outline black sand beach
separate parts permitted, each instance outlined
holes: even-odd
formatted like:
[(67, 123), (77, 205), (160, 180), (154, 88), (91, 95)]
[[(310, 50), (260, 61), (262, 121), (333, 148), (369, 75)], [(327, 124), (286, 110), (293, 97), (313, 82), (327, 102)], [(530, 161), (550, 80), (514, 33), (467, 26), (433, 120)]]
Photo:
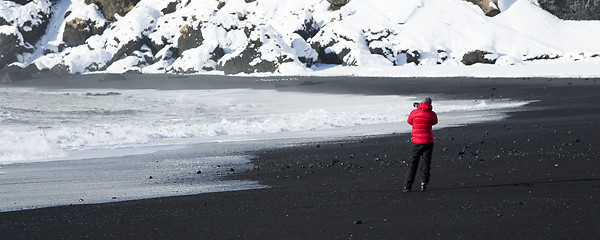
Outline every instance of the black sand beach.
[(600, 131), (600, 82), (595, 79), (481, 79), (459, 78), (431, 79), (373, 79), (370, 83), (364, 79), (338, 81), (334, 78), (327, 80), (314, 79), (301, 84), (294, 82), (268, 83), (282, 90), (293, 90), (375, 94), (406, 94), (431, 95), (436, 99), (491, 98), (510, 98), (520, 100), (540, 100), (526, 106), (524, 111), (512, 113), (505, 120), (436, 130), (430, 191), (402, 193), (409, 134), (396, 134), (330, 142), (316, 142), (293, 148), (269, 149), (248, 153), (257, 156), (254, 160), (255, 170), (234, 175), (236, 179), (256, 180), (272, 188), (265, 189), (171, 197), (102, 204), (68, 206), (0, 213), (0, 239), (600, 239)]

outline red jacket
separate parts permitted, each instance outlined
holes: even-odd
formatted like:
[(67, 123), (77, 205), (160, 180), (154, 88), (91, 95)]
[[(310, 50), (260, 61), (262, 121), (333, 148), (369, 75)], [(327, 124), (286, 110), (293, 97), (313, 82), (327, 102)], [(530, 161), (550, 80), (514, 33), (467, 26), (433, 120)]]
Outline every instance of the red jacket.
[(418, 108), (410, 112), (407, 122), (413, 126), (411, 134), (412, 134), (411, 141), (416, 144), (428, 144), (434, 142), (432, 126), (438, 123), (437, 114), (431, 109), (433, 109), (432, 105), (426, 102), (422, 102), (416, 107)]

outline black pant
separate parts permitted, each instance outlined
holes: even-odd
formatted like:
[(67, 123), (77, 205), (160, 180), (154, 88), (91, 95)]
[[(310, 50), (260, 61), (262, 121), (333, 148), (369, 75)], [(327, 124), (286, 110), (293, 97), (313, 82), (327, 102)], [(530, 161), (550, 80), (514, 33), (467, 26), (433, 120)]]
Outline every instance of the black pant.
[(408, 171), (405, 182), (405, 187), (412, 188), (417, 169), (421, 158), (422, 157), (424, 163), (421, 167), (421, 178), (423, 184), (428, 184), (430, 177), (430, 170), (432, 155), (433, 147), (434, 143), (426, 144), (416, 144), (412, 143), (411, 152), (411, 159), (409, 159), (408, 167)]

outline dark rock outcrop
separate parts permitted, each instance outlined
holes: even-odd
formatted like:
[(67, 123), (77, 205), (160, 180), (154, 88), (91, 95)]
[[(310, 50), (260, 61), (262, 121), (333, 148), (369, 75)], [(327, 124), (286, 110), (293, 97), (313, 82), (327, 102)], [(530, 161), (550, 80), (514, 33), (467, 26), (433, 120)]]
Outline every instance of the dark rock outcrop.
[(204, 39), (201, 30), (201, 26), (199, 23), (197, 26), (193, 27), (189, 25), (186, 25), (181, 28), (180, 31), (181, 34), (178, 40), (178, 44), (179, 46), (180, 52), (184, 52), (186, 50), (200, 46), (203, 43)]
[[(350, 38), (343, 36), (338, 35), (337, 33), (333, 32), (336, 37), (335, 39), (327, 38), (319, 39), (319, 36), (315, 37), (318, 38), (313, 40), (311, 44), (312, 48), (316, 50), (318, 55), (318, 62), (328, 64), (334, 64), (353, 65), (351, 64), (345, 62), (344, 59), (352, 50), (346, 47), (334, 49), (333, 46), (343, 41), (350, 42), (354, 42)], [(323, 29), (320, 32), (320, 36), (325, 35), (332, 31), (335, 31), (335, 29), (327, 28), (329, 29)]]
[(543, 54), (539, 56), (530, 57), (524, 60), (526, 61), (543, 60), (548, 60), (557, 59), (561, 57), (559, 55), (555, 55)]
[(217, 5), (217, 9), (219, 10), (225, 6), (226, 2), (220, 1), (219, 1)]
[(387, 59), (393, 62), (394, 60), (393, 52), (391, 48), (384, 46), (380, 46), (382, 45), (375, 46), (369, 45), (369, 49), (371, 53), (371, 54), (375, 54), (384, 56)]
[(162, 49), (169, 44), (169, 40), (163, 36), (161, 36), (160, 42), (158, 42), (150, 40), (148, 44), (148, 46), (154, 51), (152, 52), (157, 52)]
[(37, 15), (39, 19), (37, 24), (30, 21), (25, 22), (22, 26), (19, 26), (19, 30), (23, 36), (24, 40), (29, 44), (34, 45), (45, 33), (45, 31), (49, 23), (50, 17), (50, 13), (38, 12)]
[[(134, 52), (138, 51), (143, 45), (147, 45), (151, 42), (150, 41), (147, 37), (143, 36), (137, 38), (129, 40), (126, 44), (120, 46), (120, 47), (115, 54), (114, 53), (112, 60), (107, 63), (105, 67), (107, 67), (115, 61), (125, 58), (125, 57), (134, 55)], [(97, 70), (104, 70), (104, 68), (101, 68)]]
[(404, 52), (406, 53), (407, 60), (405, 61), (408, 63), (415, 63), (415, 65), (419, 65), (420, 61), (421, 54), (419, 51), (415, 50), (414, 50), (410, 52), (408, 51)]
[(498, 0), (465, 0), (472, 3), (480, 7), (483, 11), (486, 16), (491, 17), (495, 16), (500, 13), (500, 11), (498, 5)]
[(308, 40), (310, 38), (314, 37), (318, 33), (320, 29), (319, 25), (315, 22), (313, 18), (312, 17), (310, 18), (305, 20), (303, 25), (301, 29), (296, 30), (294, 33), (296, 33), (300, 35), (304, 40)]
[(384, 29), (377, 31), (367, 30), (363, 30), (364, 35), (371, 54), (377, 54), (383, 56), (395, 65), (395, 57), (393, 52), (392, 47), (388, 39), (393, 33), (388, 29)]
[(415, 50), (403, 50), (399, 52), (398, 51), (395, 61), (397, 61), (393, 64), (401, 66), (405, 64), (414, 63), (415, 65), (419, 65), (420, 64), (420, 60), (421, 54), (419, 51)]
[(600, 0), (538, 0), (540, 7), (545, 10), (562, 19), (567, 20), (600, 20)]
[(107, 25), (105, 25), (98, 27), (96, 23), (89, 19), (85, 20), (76, 18), (69, 22), (66, 21), (63, 36), (63, 41), (69, 46), (77, 46), (85, 43), (86, 40), (90, 37), (97, 34), (102, 34)]
[(15, 30), (12, 34), (6, 34), (0, 33), (0, 69), (7, 65), (16, 61), (17, 61), (17, 55), (25, 50), (22, 40), (22, 37), (19, 32)]
[(243, 51), (237, 56), (223, 63), (219, 64), (217, 69), (222, 71), (226, 74), (236, 74), (241, 72), (245, 73), (262, 72), (274, 72), (276, 69), (275, 63), (263, 61), (253, 66), (249, 63), (260, 56), (258, 49), (262, 46), (262, 42), (258, 40), (253, 40), (255, 41), (250, 41), (244, 51)]
[(59, 74), (70, 74), (70, 67), (64, 64), (61, 63), (54, 66), (50, 69), (51, 72)]
[(164, 51), (164, 54), (163, 54), (159, 56), (154, 56), (156, 57), (156, 61), (171, 60), (173, 60), (179, 57), (180, 55), (180, 53), (179, 49), (171, 46), (170, 46), (167, 48), (160, 51)]
[(141, 0), (118, 0), (120, 1), (112, 0), (85, 0), (86, 4), (96, 4), (107, 20), (111, 21), (115, 21), (117, 19), (113, 16), (116, 14), (123, 16), (131, 10)]
[(466, 65), (472, 65), (477, 63), (494, 64), (496, 61), (496, 59), (491, 59), (485, 55), (493, 54), (489, 52), (482, 50), (475, 50), (467, 53), (463, 55), (462, 63)]
[(331, 64), (343, 64), (344, 62), (344, 57), (345, 57), (350, 53), (350, 49), (346, 48), (342, 49), (342, 51), (338, 52), (336, 52), (328, 48), (334, 45), (336, 43), (334, 42), (324, 45), (323, 46), (321, 42), (316, 42), (312, 44), (313, 49), (317, 50), (318, 56), (318, 62), (320, 63)]
[(338, 10), (349, 2), (351, 0), (327, 0), (330, 4), (329, 10), (336, 11), (334, 10)]
[(262, 45), (262, 41), (258, 40), (250, 40), (244, 50), (238, 55), (226, 61), (222, 62), (218, 65), (217, 70), (224, 71), (225, 74), (250, 73), (259, 72), (275, 72), (281, 63), (289, 62), (294, 61), (288, 56), (279, 56), (276, 61), (270, 61), (263, 59), (261, 59), (261, 55), (259, 51)]
[(28, 4), (36, 5), (33, 9), (37, 9), (39, 12), (28, 12), (29, 16), (27, 21), (23, 22), (19, 21), (16, 19), (6, 19), (6, 17), (0, 15), (0, 26), (5, 25), (11, 25), (17, 27), (23, 38), (25, 42), (29, 43), (31, 45), (35, 45), (36, 42), (45, 34), (45, 30), (49, 23), (49, 20), (51, 16), (50, 0), (41, 0), (37, 1), (25, 0), (11, 0), (11, 1), (21, 5), (16, 7), (21, 9), (21, 11), (30, 10)]
[(181, 2), (179, 1), (173, 1), (168, 4), (166, 8), (162, 9), (161, 12), (164, 16), (165, 15), (175, 12), (177, 9), (177, 5)]
[[(224, 49), (219, 46), (217, 46), (211, 53), (210, 61), (211, 60), (215, 62), (215, 63), (225, 55)], [(212, 66), (204, 66), (202, 69), (206, 71), (210, 71), (215, 70)]]

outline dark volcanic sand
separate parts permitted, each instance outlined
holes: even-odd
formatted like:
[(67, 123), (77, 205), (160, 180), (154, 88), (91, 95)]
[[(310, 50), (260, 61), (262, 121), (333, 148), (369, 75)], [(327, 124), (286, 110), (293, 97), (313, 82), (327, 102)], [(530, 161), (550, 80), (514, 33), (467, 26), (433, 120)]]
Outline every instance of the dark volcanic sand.
[(172, 197), (103, 204), (69, 206), (0, 213), (0, 239), (320, 239), (600, 239), (600, 130), (600, 84), (594, 79), (376, 79), (369, 84), (356, 80), (341, 81), (312, 79), (310, 84), (279, 86), (283, 89), (350, 92), (372, 94), (426, 93), (434, 96), (434, 111), (436, 98), (492, 98), (505, 97), (522, 100), (541, 100), (526, 106), (527, 111), (514, 113), (502, 121), (436, 130), (436, 138), (430, 192), (401, 193), (409, 135), (401, 134), (374, 137), (337, 142), (317, 142), (298, 147), (257, 152), (254, 163), (259, 169), (238, 175), (234, 178), (257, 180), (273, 188), (266, 189)]

